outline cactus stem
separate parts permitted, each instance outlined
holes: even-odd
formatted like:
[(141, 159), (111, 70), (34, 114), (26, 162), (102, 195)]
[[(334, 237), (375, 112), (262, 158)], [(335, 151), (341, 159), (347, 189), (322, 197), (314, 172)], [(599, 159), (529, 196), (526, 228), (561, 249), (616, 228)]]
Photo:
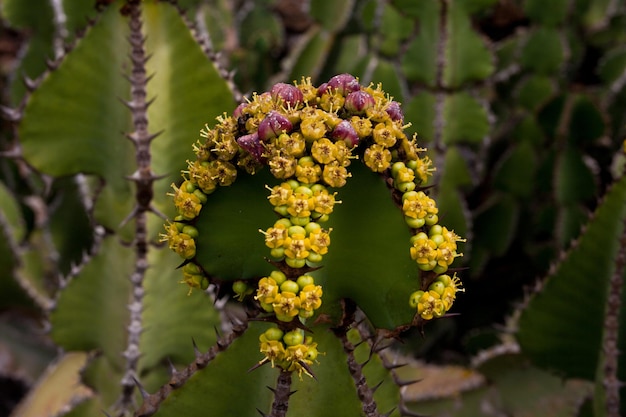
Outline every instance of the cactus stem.
[(379, 417), (380, 415), (377, 410), (377, 405), (374, 399), (374, 391), (367, 384), (366, 378), (363, 374), (363, 366), (358, 363), (354, 355), (355, 346), (349, 340), (347, 334), (348, 330), (354, 325), (354, 321), (356, 309), (353, 303), (347, 301), (342, 302), (343, 310), (343, 315), (339, 327), (333, 329), (334, 333), (340, 340), (343, 346), (344, 351), (347, 356), (347, 362), (348, 368), (356, 387), (358, 396), (361, 401), (364, 415), (368, 417)]
[(620, 240), (620, 248), (615, 261), (615, 269), (609, 281), (609, 288), (604, 323), (603, 348), (605, 357), (603, 367), (604, 378), (603, 383), (605, 391), (606, 400), (605, 404), (607, 417), (618, 417), (620, 414), (620, 390), (623, 385), (618, 379), (619, 357), (620, 353), (618, 345), (620, 326), (620, 322), (619, 317), (622, 306), (623, 278), (626, 267), (626, 220), (624, 226)]
[(289, 398), (292, 393), (291, 389), (292, 377), (292, 372), (290, 371), (281, 370), (277, 379), (276, 388), (273, 390), (274, 394), (274, 400), (272, 404), (272, 410), (270, 416), (273, 417), (285, 417), (287, 413), (289, 402)]
[(141, 395), (144, 400), (150, 396), (150, 395), (145, 389), (141, 383), (134, 377), (132, 377), (133, 380), (135, 385), (139, 391)]
[(22, 112), (20, 110), (11, 108), (7, 106), (1, 105), (0, 110), (2, 113), (3, 118), (11, 122), (16, 122), (20, 120), (22, 116)]

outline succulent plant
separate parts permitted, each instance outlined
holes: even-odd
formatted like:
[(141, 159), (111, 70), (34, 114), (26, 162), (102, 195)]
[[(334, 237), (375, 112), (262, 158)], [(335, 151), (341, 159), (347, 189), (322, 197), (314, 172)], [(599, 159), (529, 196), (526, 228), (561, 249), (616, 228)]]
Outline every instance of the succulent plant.
[(616, 416), (625, 414), (623, 358), (623, 148), (625, 111), (624, 6), (622, 1), (433, 1), (323, 0), (300, 1), (149, 0), (3, 0), (3, 44), (15, 55), (2, 64), (4, 122), (0, 136), (0, 357), (9, 365), (0, 370), (1, 382), (31, 389), (11, 416), (180, 415), (329, 415), (394, 415), (513, 415)]

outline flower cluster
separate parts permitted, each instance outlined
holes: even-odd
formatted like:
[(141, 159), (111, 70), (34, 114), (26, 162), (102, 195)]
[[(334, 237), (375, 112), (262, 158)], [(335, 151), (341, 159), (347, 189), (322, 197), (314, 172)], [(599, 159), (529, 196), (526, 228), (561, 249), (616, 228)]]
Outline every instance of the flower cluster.
[(460, 291), (464, 291), (462, 287), (460, 281), (456, 274), (452, 277), (446, 274), (437, 277), (428, 287), (425, 291), (421, 290), (413, 292), (410, 296), (409, 302), (411, 306), (417, 309), (417, 313), (425, 320), (429, 320), (435, 317), (441, 317), (450, 309), (456, 297), (456, 293)]
[(318, 357), (317, 343), (314, 343), (311, 336), (304, 336), (304, 331), (300, 329), (296, 329), (286, 332), (276, 327), (271, 327), (259, 336), (260, 346), (260, 350), (265, 356), (261, 364), (269, 362), (274, 366), (278, 366), (283, 369), (289, 371), (297, 371), (300, 376), (303, 372), (311, 377), (310, 366)]
[(284, 273), (275, 269), (270, 275), (259, 280), (258, 287), (254, 298), (259, 301), (261, 308), (267, 312), (274, 313), (277, 319), (283, 322), (291, 322), (296, 316), (302, 319), (310, 318), (321, 305), (323, 292), (321, 286), (315, 284), (314, 277), (310, 275), (301, 275), (295, 281), (288, 279)]
[(379, 85), (362, 86), (353, 75), (340, 74), (315, 88), (307, 77), (294, 84), (277, 83), (266, 93), (256, 94), (236, 108), (231, 116), (221, 115), (212, 129), (207, 126), (201, 131), (202, 140), (193, 145), (196, 161), (189, 161), (180, 186), (172, 185), (172, 196), (178, 215), (166, 224), (161, 239), (185, 261), (182, 281), (192, 288), (208, 288), (208, 279), (195, 260), (198, 231), (194, 226), (208, 196), (219, 187), (232, 185), (241, 171), (253, 174), (265, 167), (277, 181), (267, 186), (269, 202), (278, 218), (273, 225), (261, 230), (276, 269), (269, 276), (233, 282), (233, 290), (240, 301), (249, 296), (274, 326), (260, 336), (261, 352), (265, 357), (260, 363), (269, 362), (285, 370), (309, 373), (309, 367), (317, 355), (316, 344), (309, 338), (304, 338), (300, 329), (321, 306), (322, 289), (308, 273), (322, 262), (329, 249), (332, 229), (323, 227), (339, 202), (336, 190), (344, 186), (351, 176), (349, 169), (354, 159), (360, 159), (371, 171), (381, 174), (393, 188), (394, 200), (398, 202), (407, 225), (412, 231), (409, 254), (420, 270), (420, 291), (411, 295), (410, 304), (424, 320), (439, 317), (449, 309), (460, 286), (458, 278), (444, 275), (456, 257), (462, 256), (457, 250), (460, 237), (439, 224), (437, 205), (425, 186), (434, 169), (425, 149), (418, 147), (415, 137), (409, 138), (404, 131), (406, 127), (400, 104), (387, 95)]

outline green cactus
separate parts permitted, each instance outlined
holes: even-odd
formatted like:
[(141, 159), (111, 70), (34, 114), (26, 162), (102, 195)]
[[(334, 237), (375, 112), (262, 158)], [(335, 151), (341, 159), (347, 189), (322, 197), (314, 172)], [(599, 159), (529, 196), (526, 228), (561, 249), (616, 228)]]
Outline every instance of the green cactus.
[[(0, 267), (0, 349), (11, 363), (0, 377), (31, 387), (11, 416), (328, 415), (346, 415), (477, 415), (616, 416), (626, 413), (620, 381), (626, 380), (622, 357), (624, 180), (621, 172), (625, 119), (625, 7), (622, 1), (411, 1), (345, 0), (277, 1), (145, 0), (2, 1), (5, 30), (22, 49), (3, 77), (5, 123), (0, 134)], [(548, 277), (527, 294), (523, 290), (539, 276)], [(368, 121), (379, 132), (359, 131)]]

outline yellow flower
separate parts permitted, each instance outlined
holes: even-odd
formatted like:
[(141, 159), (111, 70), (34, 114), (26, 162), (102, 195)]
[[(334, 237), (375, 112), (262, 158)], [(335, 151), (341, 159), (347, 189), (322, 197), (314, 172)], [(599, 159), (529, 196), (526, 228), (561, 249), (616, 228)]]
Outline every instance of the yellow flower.
[(336, 203), (341, 203), (334, 198), (335, 194), (331, 194), (325, 189), (315, 192), (313, 198), (315, 202), (314, 211), (323, 214), (331, 214)]
[(272, 304), (274, 311), (277, 316), (290, 317), (294, 317), (298, 314), (300, 306), (300, 298), (295, 294), (291, 292), (281, 292), (276, 295)]
[(177, 187), (172, 183), (172, 187), (174, 190), (174, 194), (167, 194), (174, 197), (174, 204), (177, 209), (179, 214), (186, 220), (191, 220), (198, 216), (202, 208), (202, 205), (198, 197), (192, 193), (188, 193), (183, 191)]
[(338, 188), (342, 187), (346, 184), (347, 180), (351, 175), (344, 166), (340, 165), (335, 162), (325, 166), (322, 175), (324, 182), (328, 185), (332, 187)]
[(275, 362), (279, 362), (285, 360), (286, 352), (282, 341), (270, 340), (261, 337), (260, 346), (260, 352), (264, 354), (265, 358), (259, 363), (264, 363), (270, 361), (273, 368), (275, 366)]
[(306, 139), (311, 140), (316, 140), (320, 139), (326, 135), (327, 131), (327, 127), (324, 120), (324, 112), (320, 111), (321, 114), (317, 113), (304, 117), (300, 125), (300, 129), (302, 134)]
[(306, 165), (304, 166), (300, 164), (296, 166), (296, 177), (299, 182), (306, 184), (314, 184), (318, 182), (321, 176), (322, 172), (320, 165), (316, 164), (312, 165)]
[(324, 256), (328, 251), (328, 247), (330, 244), (330, 238), (329, 234), (332, 229), (326, 232), (321, 228), (309, 234), (310, 249), (314, 252)]
[(301, 308), (308, 311), (312, 311), (317, 309), (321, 306), (322, 302), (321, 298), (323, 293), (322, 288), (320, 285), (309, 284), (302, 288), (299, 293), (300, 303)]
[(257, 293), (254, 298), (260, 302), (263, 303), (269, 304), (274, 302), (279, 291), (279, 287), (275, 280), (269, 277), (265, 277), (260, 279), (258, 285)]
[(396, 144), (396, 138), (392, 130), (384, 123), (378, 123), (375, 127), (372, 134), (375, 142), (380, 145), (386, 147), (384, 148), (389, 148)]
[(271, 191), (270, 196), (268, 196), (268, 199), (273, 206), (278, 206), (286, 204), (290, 196), (292, 195), (293, 191), (289, 184), (285, 182), (272, 188), (265, 187)]
[(419, 266), (424, 267), (432, 265), (431, 270), (434, 266), (437, 255), (437, 247), (436, 243), (432, 240), (427, 238), (417, 238), (410, 249), (411, 258), (415, 260)]
[(389, 150), (378, 144), (374, 144), (365, 150), (364, 157), (364, 162), (372, 171), (377, 172), (382, 172), (389, 168), (392, 157), (391, 153)]
[(281, 223), (277, 223), (272, 227), (268, 228), (267, 231), (258, 230), (265, 235), (265, 242), (267, 247), (272, 248), (277, 248), (283, 246), (284, 242), (287, 237), (287, 229), (285, 225)]
[(370, 120), (366, 118), (362, 118), (358, 116), (354, 116), (349, 120), (352, 126), (356, 132), (359, 138), (361, 139), (370, 135), (372, 131), (372, 125)]
[(335, 144), (326, 138), (321, 138), (313, 143), (311, 149), (311, 154), (314, 159), (318, 162), (324, 164), (328, 164), (336, 160), (334, 155), (336, 152)]
[(420, 179), (421, 183), (425, 183), (432, 174), (437, 168), (432, 167), (432, 160), (426, 156), (422, 158), (417, 158), (417, 167), (415, 170), (416, 175)]
[(295, 158), (288, 154), (283, 155), (279, 152), (273, 152), (268, 160), (268, 164), (270, 168), (271, 173), (277, 178), (282, 179), (286, 179), (291, 177), (295, 174), (297, 162)]
[(305, 194), (301, 193), (295, 193), (288, 198), (287, 205), (287, 210), (290, 215), (296, 217), (306, 217), (310, 216), (315, 204), (315, 200)]
[(428, 291), (423, 294), (418, 304), (417, 312), (423, 319), (428, 320), (432, 319), (434, 317), (441, 317), (445, 312), (445, 307), (443, 302), (440, 298), (439, 294), (434, 291)]
[(303, 235), (298, 233), (287, 237), (284, 244), (285, 249), (284, 254), (288, 257), (294, 259), (306, 259), (309, 254), (310, 244), (310, 240)]

